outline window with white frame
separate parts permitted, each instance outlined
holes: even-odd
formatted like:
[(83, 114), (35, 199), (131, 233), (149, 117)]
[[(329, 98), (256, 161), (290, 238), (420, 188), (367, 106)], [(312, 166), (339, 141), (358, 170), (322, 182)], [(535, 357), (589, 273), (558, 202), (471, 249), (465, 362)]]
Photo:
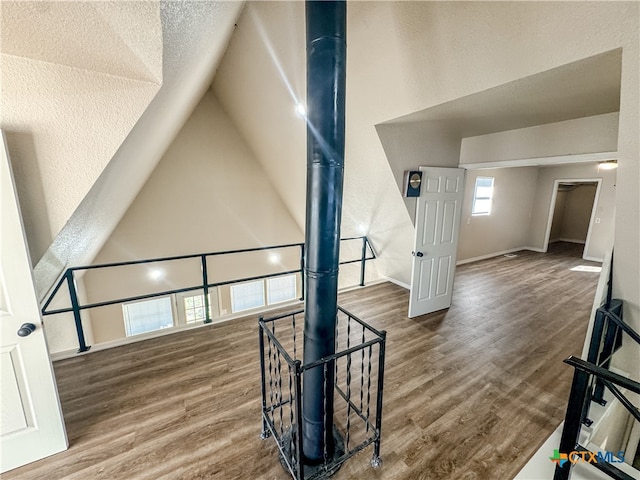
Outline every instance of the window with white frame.
[(265, 295), (264, 280), (250, 282), (237, 284), (230, 287), (231, 301), (231, 307), (233, 313), (260, 307), (265, 305)]
[(281, 276), (283, 277), (269, 278), (267, 281), (267, 300), (268, 304), (273, 304), (296, 299), (297, 295), (296, 282), (296, 276), (294, 275)]
[(123, 313), (126, 335), (127, 337), (171, 327), (174, 325), (171, 298), (167, 296), (148, 300), (123, 304)]
[(472, 209), (472, 215), (490, 215), (494, 188), (494, 177), (477, 177), (475, 183), (474, 195)]
[[(202, 294), (183, 297), (183, 301), (186, 323), (188, 324), (206, 320), (204, 295)], [(212, 307), (209, 294), (209, 319), (213, 318), (212, 311)]]
[(296, 274), (269, 278), (267, 279), (232, 285), (230, 288), (231, 300), (231, 311), (233, 313), (288, 301), (298, 298)]

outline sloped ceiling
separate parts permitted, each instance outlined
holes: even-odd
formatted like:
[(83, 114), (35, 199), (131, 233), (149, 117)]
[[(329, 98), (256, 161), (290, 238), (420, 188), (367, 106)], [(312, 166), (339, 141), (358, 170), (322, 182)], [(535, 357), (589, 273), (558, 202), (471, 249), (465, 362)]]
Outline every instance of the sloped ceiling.
[(2, 21), (2, 87), (0, 126), (6, 133), (32, 259), (37, 290), (41, 299), (65, 266), (90, 263), (126, 211), (172, 140), (210, 84), (243, 5), (239, 2), (153, 0), (118, 2), (0, 2)]
[(159, 89), (162, 82), (162, 31), (159, 2), (17, 2), (2, 2), (1, 57), (2, 81), (0, 125), (6, 134), (28, 239), (32, 261), (39, 260), (80, 203)]
[[(423, 153), (432, 149), (434, 145), (444, 145), (450, 150), (437, 158), (430, 158), (428, 164), (432, 166), (457, 166), (461, 139), (476, 136), (615, 112), (620, 109), (620, 94), (622, 50), (615, 49), (492, 88), (402, 116), (376, 125), (376, 129), (395, 177), (398, 189), (402, 190), (403, 171), (425, 163)], [(407, 202), (409, 208), (415, 209), (413, 203)]]

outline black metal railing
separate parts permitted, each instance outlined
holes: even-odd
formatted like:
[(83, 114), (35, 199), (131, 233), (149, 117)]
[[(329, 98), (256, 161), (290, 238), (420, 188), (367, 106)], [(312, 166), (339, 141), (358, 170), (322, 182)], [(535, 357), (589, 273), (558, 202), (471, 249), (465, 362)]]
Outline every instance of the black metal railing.
[[(640, 336), (627, 324), (622, 320), (623, 302), (618, 299), (608, 300), (606, 304), (596, 310), (591, 339), (587, 356), (587, 362), (603, 368), (608, 369), (614, 355), (622, 345), (623, 334), (625, 333), (636, 343), (640, 346)], [(607, 402), (604, 398), (604, 383), (597, 378), (593, 390), (589, 392), (592, 400), (604, 406)], [(588, 418), (588, 411), (585, 411), (585, 423), (588, 427), (592, 423)]]
[[(304, 314), (302, 310), (267, 319), (259, 318), (259, 329), (262, 403), (262, 438), (273, 437), (277, 444), (282, 465), (296, 480), (306, 480), (326, 478), (336, 471), (342, 463), (373, 443), (372, 467), (380, 467), (380, 448), (386, 332), (377, 330), (342, 308), (338, 307), (336, 334), (336, 353), (304, 366), (301, 360), (302, 353)], [(317, 368), (322, 369), (325, 382), (324, 391), (334, 395), (333, 431), (324, 435), (333, 435), (335, 450), (331, 456), (326, 446), (333, 443), (325, 437), (323, 461), (320, 465), (305, 465), (302, 441), (302, 380), (305, 372)], [(336, 374), (332, 394), (326, 381), (332, 368)]]
[[(598, 379), (614, 395), (636, 420), (640, 422), (640, 412), (626, 396), (621, 392), (620, 387), (640, 395), (640, 383), (612, 372), (607, 369), (572, 356), (564, 361), (575, 369), (559, 450), (565, 461), (559, 461), (555, 469), (553, 480), (569, 480), (572, 466), (581, 458), (596, 456), (594, 452), (590, 452), (587, 448), (579, 443), (580, 432), (584, 419), (583, 415), (585, 402), (589, 402), (589, 391), (592, 384), (592, 379)], [(631, 476), (615, 466), (609, 461), (596, 457), (596, 462), (589, 462), (593, 466), (616, 480), (634, 480)]]
[[(82, 311), (112, 305), (198, 290), (202, 290), (204, 296), (205, 316), (204, 323), (211, 323), (209, 299), (209, 289), (245, 282), (254, 281), (285, 275), (300, 274), (304, 271), (305, 243), (292, 243), (280, 245), (176, 256), (102, 264), (86, 266), (72, 267), (65, 270), (46, 299), (42, 307), (42, 316), (73, 313), (79, 348), (78, 353), (88, 351), (91, 347), (86, 342), (82, 319)], [(80, 301), (76, 284), (76, 278), (85, 272), (167, 262), (174, 262), (194, 259), (200, 271), (201, 281), (197, 284), (137, 295), (133, 295), (109, 300), (84, 304)], [(216, 281), (211, 281), (212, 275), (208, 260), (214, 257), (219, 257), (271, 250), (292, 249), (299, 249), (299, 267), (279, 270), (263, 274)], [(341, 243), (361, 241), (361, 246), (357, 248), (359, 258), (350, 258), (340, 261), (340, 265), (360, 263), (360, 286), (365, 286), (366, 262), (377, 258), (367, 236), (341, 238)], [(60, 308), (50, 308), (61, 289), (65, 284), (68, 291), (69, 306)], [(302, 286), (300, 299), (304, 300), (304, 275), (301, 275)]]

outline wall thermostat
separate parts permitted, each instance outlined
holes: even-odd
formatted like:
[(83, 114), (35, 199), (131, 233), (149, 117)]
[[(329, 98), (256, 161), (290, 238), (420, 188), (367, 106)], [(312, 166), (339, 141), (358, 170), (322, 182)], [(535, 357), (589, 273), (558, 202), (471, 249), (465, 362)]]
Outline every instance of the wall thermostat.
[(414, 170), (409, 170), (404, 172), (403, 189), (403, 196), (408, 197), (420, 197), (420, 190), (422, 179), (422, 172)]

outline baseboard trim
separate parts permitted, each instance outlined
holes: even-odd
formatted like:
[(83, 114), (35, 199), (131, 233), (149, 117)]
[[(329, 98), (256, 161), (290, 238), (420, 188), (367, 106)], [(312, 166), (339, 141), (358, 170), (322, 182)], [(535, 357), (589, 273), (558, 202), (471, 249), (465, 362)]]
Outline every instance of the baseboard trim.
[(410, 285), (395, 279), (391, 277), (385, 277), (386, 280), (394, 284), (406, 289), (406, 290), (410, 290), (411, 289)]
[(550, 243), (562, 242), (578, 244), (585, 245), (586, 241), (583, 239), (581, 239), (559, 238), (549, 242)]
[(584, 256), (583, 259), (589, 261), (600, 263), (604, 263), (604, 259), (590, 256)]
[(492, 253), (487, 254), (475, 257), (465, 259), (457, 261), (456, 265), (461, 265), (474, 262), (492, 258), (516, 252), (525, 250), (532, 251), (539, 253), (544, 253), (544, 249), (533, 247), (528, 247), (519, 247)]

